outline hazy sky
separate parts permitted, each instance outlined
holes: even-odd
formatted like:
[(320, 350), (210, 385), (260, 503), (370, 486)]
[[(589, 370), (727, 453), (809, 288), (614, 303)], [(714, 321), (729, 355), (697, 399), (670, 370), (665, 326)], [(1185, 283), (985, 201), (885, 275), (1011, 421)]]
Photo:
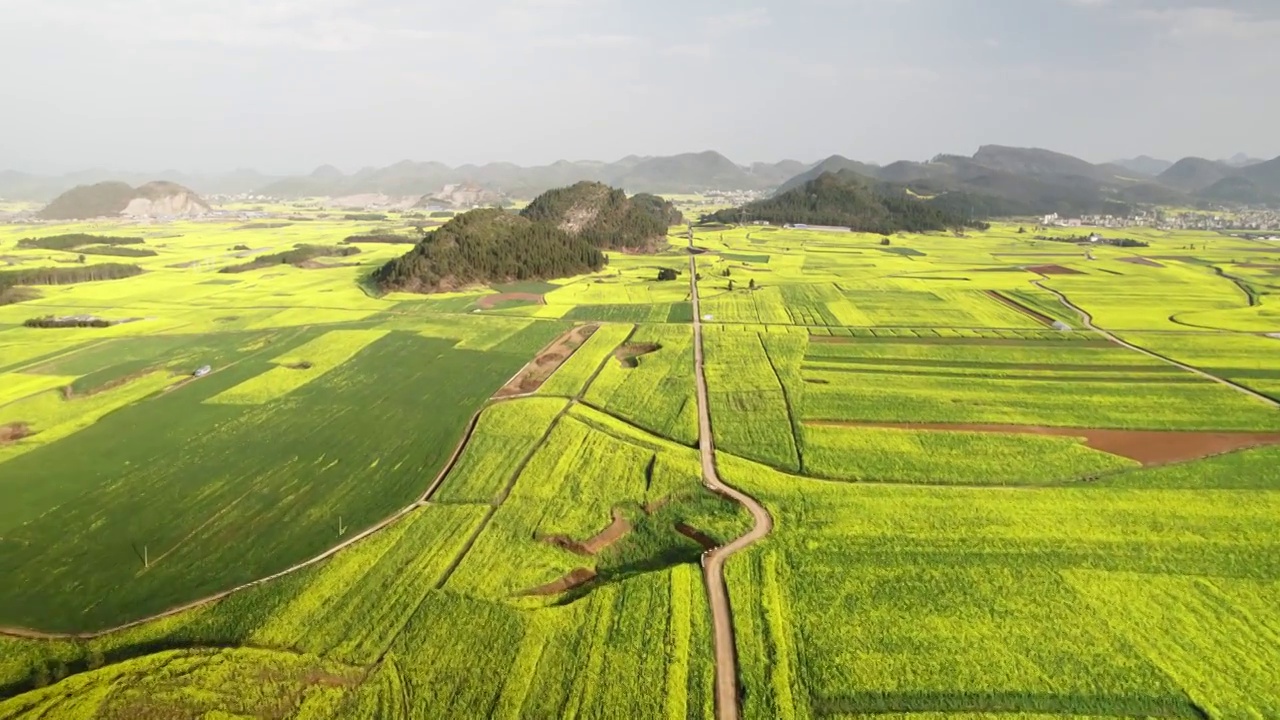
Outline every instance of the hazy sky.
[(248, 166), (271, 172), (306, 171), (324, 162), (349, 170), (407, 159), (460, 163), (505, 160), (525, 164), (715, 149), (740, 162), (793, 158), (812, 161), (836, 152), (863, 160), (923, 159), (940, 152), (971, 153), (982, 143), (1043, 146), (1099, 161), (1144, 153), (1173, 159), (1185, 155), (1280, 155), (1280, 0), (450, 0), (0, 0), (0, 167), (55, 172), (80, 168), (219, 170)]

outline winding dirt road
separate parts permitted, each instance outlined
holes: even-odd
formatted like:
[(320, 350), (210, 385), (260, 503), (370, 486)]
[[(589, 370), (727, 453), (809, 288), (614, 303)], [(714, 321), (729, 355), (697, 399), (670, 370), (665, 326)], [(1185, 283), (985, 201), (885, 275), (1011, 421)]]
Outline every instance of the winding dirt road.
[(755, 499), (726, 484), (719, 478), (715, 464), (715, 454), (705, 377), (701, 318), (697, 282), (696, 256), (691, 256), (689, 267), (693, 316), (695, 367), (699, 423), (699, 444), (704, 484), (713, 491), (730, 498), (746, 507), (753, 517), (754, 525), (749, 532), (728, 544), (711, 550), (704, 554), (702, 564), (712, 617), (716, 672), (715, 689), (716, 717), (720, 720), (738, 720), (740, 715), (737, 664), (731, 609), (723, 571), (725, 562), (729, 557), (769, 534), (774, 524), (766, 509)]
[(1062, 292), (1043, 284), (1043, 280), (1034, 280), (1033, 284), (1055, 295), (1062, 304), (1076, 313), (1087, 328), (1101, 335), (1113, 343), (1157, 360), (1174, 366), (1203, 378), (1226, 386), (1275, 408), (1280, 408), (1280, 402), (1249, 388), (1226, 379), (1131, 343), (1096, 325), (1090, 313), (1070, 301)]

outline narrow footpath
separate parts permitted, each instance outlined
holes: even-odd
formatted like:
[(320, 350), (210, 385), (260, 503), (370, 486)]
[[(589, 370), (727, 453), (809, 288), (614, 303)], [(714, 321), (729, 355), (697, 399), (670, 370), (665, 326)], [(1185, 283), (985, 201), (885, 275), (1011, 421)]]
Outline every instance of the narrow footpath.
[(770, 533), (773, 525), (772, 518), (757, 500), (722, 482), (716, 469), (707, 390), (704, 372), (704, 360), (701, 315), (697, 284), (696, 256), (691, 254), (689, 268), (694, 335), (695, 369), (699, 423), (699, 443), (704, 484), (713, 491), (734, 500), (747, 508), (753, 517), (754, 525), (749, 532), (728, 544), (711, 550), (704, 554), (702, 564), (712, 617), (716, 673), (715, 686), (716, 717), (720, 720), (737, 720), (740, 716), (738, 678), (732, 616), (723, 569), (727, 559)]
[(1094, 324), (1091, 314), (1069, 300), (1065, 294), (1053, 288), (1043, 284), (1043, 280), (1034, 280), (1033, 284), (1055, 295), (1060, 302), (1079, 316), (1086, 328), (1101, 335), (1113, 343), (1194, 374), (1208, 380), (1221, 384), (1275, 408), (1280, 408), (1280, 402), (1270, 397), (1227, 379), (1210, 373), (1131, 343)]

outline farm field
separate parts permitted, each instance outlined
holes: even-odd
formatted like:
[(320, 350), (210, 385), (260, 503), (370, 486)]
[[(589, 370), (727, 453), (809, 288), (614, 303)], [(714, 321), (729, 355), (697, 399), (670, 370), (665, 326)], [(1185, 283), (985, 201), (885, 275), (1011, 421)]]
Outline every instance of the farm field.
[[(152, 255), (122, 258), (144, 270), (133, 278), (34, 288), (39, 297), (0, 307), (0, 568), (8, 582), (0, 593), (0, 718), (717, 718), (712, 610), (701, 565), (706, 551), (742, 536), (752, 525), (746, 509), (703, 486), (688, 257), (673, 229), (670, 249), (647, 257), (613, 253), (601, 273), (428, 296), (366, 293), (361, 279), (409, 246), (354, 242), (360, 253), (307, 266), (220, 272), (257, 255), (405, 227), (396, 219), (367, 223), (308, 214), (310, 221), (0, 226), (0, 254), (15, 269), (77, 263), (76, 253), (18, 246), (23, 237), (75, 232), (142, 237)], [(1280, 695), (1270, 669), (1280, 664), (1280, 365), (1274, 283), (1244, 239), (1132, 231), (1148, 248), (1093, 247), (1031, 239), (1001, 224), (980, 233), (882, 236), (759, 227), (698, 230), (694, 243), (710, 424), (719, 476), (768, 508), (773, 531), (726, 562), (742, 717), (839, 719), (1262, 718), (1280, 716)], [(117, 322), (107, 327), (26, 328), (27, 319), (87, 314)], [(1056, 292), (1106, 330), (1146, 353), (1107, 340)]]

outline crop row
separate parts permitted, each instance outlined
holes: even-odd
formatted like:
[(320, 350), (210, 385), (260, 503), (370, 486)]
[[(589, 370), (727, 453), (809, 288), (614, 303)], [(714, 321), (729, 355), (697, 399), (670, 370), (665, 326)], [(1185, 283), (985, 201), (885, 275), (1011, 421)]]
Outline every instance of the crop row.
[(615, 361), (607, 361), (599, 375), (587, 390), (586, 401), (653, 432), (689, 445), (695, 444), (697, 437), (697, 408), (694, 394), (692, 329), (687, 326), (663, 325), (646, 325), (640, 327), (621, 350), (626, 356)]
[(816, 426), (804, 427), (805, 472), (824, 477), (856, 481), (913, 482), (933, 484), (1045, 484), (1079, 479), (1137, 466), (1136, 462), (1090, 449), (1074, 438), (1001, 433), (917, 431), (901, 429)]
[(765, 347), (764, 334), (710, 333), (704, 336), (707, 383), (712, 416), (712, 427), (718, 447), (726, 451), (792, 470), (798, 470), (800, 463), (796, 445), (789, 397)]
[(906, 422), (969, 422), (1133, 429), (1181, 430), (1267, 430), (1280, 425), (1272, 409), (1219, 385), (1208, 383), (1101, 382), (1085, 379), (1064, 382), (1051, 378), (1041, 380), (1001, 379), (971, 376), (939, 376), (856, 373), (821, 373), (810, 371), (805, 376), (811, 380), (827, 380), (826, 384), (811, 382), (807, 387), (803, 411), (806, 419)]
[(460, 503), (492, 503), (510, 479), (521, 459), (527, 455), (541, 439), (553, 420), (568, 404), (563, 399), (534, 397), (495, 403), (484, 410), (473, 433), (457, 463), (432, 499), (437, 502)]
[(1011, 340), (1054, 341), (1057, 346), (1072, 341), (1099, 341), (1098, 336), (1090, 332), (1023, 329), (922, 327), (854, 328), (832, 328), (812, 327), (808, 329), (813, 336), (847, 337), (863, 339), (904, 340), (918, 339), (931, 340), (963, 339), (968, 340)]
[(275, 572), (339, 542), (344, 529), (351, 533), (385, 518), (420, 495), (455, 448), (474, 410), (529, 358), (497, 352), (480, 353), (453, 349), (450, 342), (392, 332), (343, 364), (279, 400), (259, 406), (224, 405), (201, 402), (262, 372), (267, 363), (252, 357), (177, 389), (120, 407), (121, 394), (147, 389), (145, 378), (112, 391), (69, 403), (53, 398), (67, 408), (90, 402), (114, 410), (89, 426), (75, 425), (76, 452), (64, 452), (63, 440), (45, 444), (5, 461), (6, 500), (0, 514), (12, 543), (0, 561), (0, 571), (17, 582), (0, 600), (0, 622), (54, 629), (92, 629), (138, 617)]
[(806, 482), (730, 456), (720, 458), (724, 478), (764, 500), (777, 522), (768, 542), (730, 561), (727, 578), (735, 604), (735, 624), (748, 718), (978, 714), (1187, 717), (1270, 717), (1280, 701), (1270, 670), (1280, 659), (1273, 631), (1280, 620), (1275, 585), (1280, 565), (1270, 560), (1278, 539), (1267, 517), (1278, 510), (1271, 495), (1158, 489), (1166, 470), (1135, 472), (1135, 489), (1096, 487), (1025, 490), (913, 488)]
[(580, 346), (552, 375), (538, 390), (539, 394), (569, 397), (574, 397), (583, 392), (591, 379), (607, 360), (612, 353), (629, 337), (633, 329), (633, 325), (605, 324), (599, 326), (587, 341)]
[(242, 404), (257, 405), (281, 398), (333, 370), (387, 334), (387, 330), (334, 330), (293, 349), (289, 354), (277, 357), (272, 362), (277, 366), (265, 372), (209, 398), (204, 402), (237, 405)]

